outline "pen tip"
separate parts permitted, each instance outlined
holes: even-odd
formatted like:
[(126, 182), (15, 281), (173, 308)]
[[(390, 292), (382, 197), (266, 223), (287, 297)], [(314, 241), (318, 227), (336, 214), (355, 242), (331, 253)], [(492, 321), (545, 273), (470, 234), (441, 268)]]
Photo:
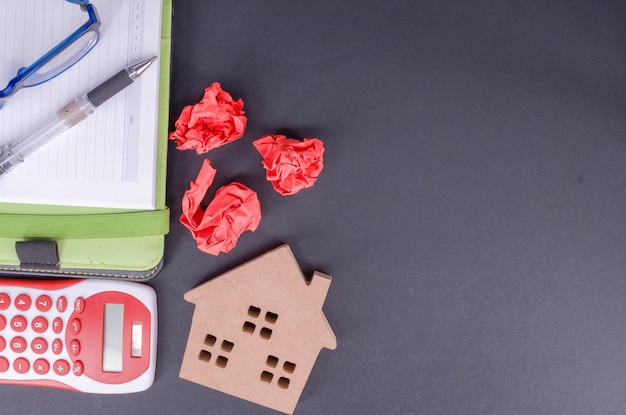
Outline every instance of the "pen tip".
[(129, 68), (133, 72), (128, 76), (131, 76), (131, 79), (134, 79), (142, 74), (157, 58), (157, 56), (153, 56), (152, 58), (148, 59), (145, 60), (136, 64)]

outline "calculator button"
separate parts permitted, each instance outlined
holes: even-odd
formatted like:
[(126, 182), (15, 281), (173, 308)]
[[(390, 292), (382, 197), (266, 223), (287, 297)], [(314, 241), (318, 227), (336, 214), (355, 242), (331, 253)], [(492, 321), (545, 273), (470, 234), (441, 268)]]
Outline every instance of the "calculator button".
[(60, 296), (57, 300), (56, 305), (57, 311), (61, 313), (65, 312), (65, 311), (67, 308), (67, 300), (65, 296)]
[(77, 356), (80, 352), (81, 346), (79, 341), (75, 339), (70, 342), (69, 349), (72, 356)]
[(35, 302), (37, 310), (42, 311), (40, 312), (45, 312), (50, 310), (52, 306), (52, 299), (47, 295), (40, 295)]
[(80, 314), (84, 311), (85, 306), (85, 302), (84, 298), (80, 297), (78, 297), (74, 302), (74, 309), (75, 313)]
[(28, 295), (24, 294), (20, 294), (16, 297), (15, 301), (15, 304), (16, 308), (20, 311), (25, 311), (29, 309), (31, 305), (32, 300), (31, 299)]
[(56, 374), (62, 376), (67, 375), (70, 369), (70, 365), (69, 364), (66, 360), (60, 359), (55, 362), (53, 366), (53, 369)]
[(78, 360), (74, 362), (72, 370), (75, 376), (80, 376), (83, 374), (84, 370), (84, 366), (82, 362), (83, 361)]
[(13, 364), (13, 367), (16, 372), (22, 374), (23, 374), (29, 371), (30, 365), (29, 361), (25, 358), (21, 357), (15, 360)]
[(6, 340), (2, 337), (0, 337), (0, 352), (4, 350), (6, 346)]
[(69, 328), (72, 334), (75, 335), (79, 334), (81, 330), (81, 323), (79, 319), (75, 318), (71, 320)]
[(63, 328), (63, 321), (60, 317), (56, 317), (53, 321), (52, 323), (52, 327), (53, 331), (55, 334), (59, 334), (62, 332)]
[(46, 352), (48, 348), (48, 344), (46, 340), (40, 337), (34, 339), (31, 343), (31, 350), (37, 354), (42, 354)]
[(2, 372), (6, 372), (9, 368), (9, 363), (7, 359), (3, 357), (0, 357), (0, 373)]
[(33, 364), (33, 369), (37, 374), (41, 375), (45, 375), (49, 371), (50, 367), (50, 365), (48, 361), (42, 358), (38, 358), (40, 359), (35, 360)]
[(9, 295), (5, 293), (0, 293), (0, 310), (5, 310), (10, 306), (11, 300)]
[(61, 340), (57, 338), (53, 340), (51, 348), (52, 348), (53, 353), (57, 355), (61, 353), (63, 349), (63, 344)]
[(46, 318), (42, 316), (37, 316), (32, 320), (31, 325), (32, 329), (37, 333), (44, 333), (48, 328), (48, 322)]
[(0, 331), (4, 329), (6, 326), (6, 318), (4, 316), (0, 315)]
[(20, 353), (26, 350), (27, 343), (25, 339), (21, 337), (17, 336), (18, 337), (15, 337), (11, 340), (10, 345), (11, 350), (12, 350), (17, 353)]
[(27, 321), (25, 317), (20, 315), (19, 315), (12, 317), (10, 325), (12, 329), (17, 332), (23, 332), (27, 327)]

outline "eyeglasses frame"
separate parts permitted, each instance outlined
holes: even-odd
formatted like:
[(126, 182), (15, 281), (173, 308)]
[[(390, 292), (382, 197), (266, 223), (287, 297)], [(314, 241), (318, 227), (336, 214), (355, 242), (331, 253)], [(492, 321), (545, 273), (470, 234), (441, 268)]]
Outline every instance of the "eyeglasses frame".
[[(66, 0), (69, 2), (80, 5), (81, 9), (88, 13), (88, 20), (76, 30), (66, 38), (28, 67), (24, 67), (19, 69), (16, 76), (11, 80), (6, 88), (0, 91), (0, 100), (3, 100), (11, 96), (23, 87), (30, 87), (38, 85), (52, 79), (70, 68), (84, 57), (95, 45), (98, 41), (100, 35), (98, 30), (101, 24), (96, 8), (87, 0)], [(32, 84), (24, 85), (28, 78), (68, 47), (83, 36), (89, 32), (95, 32), (96, 36), (96, 41), (69, 65), (50, 77)], [(4, 102), (0, 101), (0, 108)]]

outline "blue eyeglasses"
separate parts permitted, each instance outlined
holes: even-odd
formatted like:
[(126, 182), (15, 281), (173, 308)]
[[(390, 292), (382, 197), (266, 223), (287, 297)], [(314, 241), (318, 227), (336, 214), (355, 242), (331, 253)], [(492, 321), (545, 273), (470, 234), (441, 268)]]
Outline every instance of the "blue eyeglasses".
[(86, 0), (66, 0), (69, 2), (80, 6), (82, 10), (88, 14), (88, 20), (65, 39), (28, 67), (23, 67), (18, 70), (16, 75), (0, 93), (0, 109), (2, 108), (6, 100), (21, 88), (39, 85), (57, 76), (71, 67), (81, 59), (95, 46), (99, 39), (99, 32), (100, 22), (96, 8)]

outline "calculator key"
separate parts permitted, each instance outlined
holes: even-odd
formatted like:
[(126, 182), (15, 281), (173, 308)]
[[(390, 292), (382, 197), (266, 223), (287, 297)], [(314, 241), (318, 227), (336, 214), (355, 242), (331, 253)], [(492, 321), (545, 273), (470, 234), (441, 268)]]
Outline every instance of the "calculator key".
[(37, 354), (42, 354), (46, 352), (48, 348), (48, 344), (46, 340), (43, 338), (39, 337), (34, 339), (31, 343), (31, 350)]
[(84, 298), (80, 297), (78, 297), (74, 302), (74, 310), (77, 314), (81, 314), (84, 310), (85, 306), (85, 302)]
[(35, 360), (33, 364), (33, 369), (36, 373), (40, 375), (44, 375), (48, 373), (50, 366), (49, 362), (46, 359), (40, 358), (36, 360)]
[(32, 329), (37, 333), (44, 333), (48, 328), (48, 322), (46, 318), (42, 316), (37, 316), (32, 320), (31, 325)]
[(53, 331), (55, 334), (59, 334), (62, 332), (63, 328), (63, 321), (60, 317), (56, 317), (53, 321), (52, 323), (52, 327)]
[(58, 338), (57, 338), (53, 340), (51, 348), (52, 348), (53, 353), (57, 355), (61, 353), (63, 350), (63, 345), (62, 341)]
[(63, 313), (67, 308), (67, 300), (65, 296), (60, 296), (57, 300), (56, 304), (56, 308), (58, 312)]
[(76, 356), (80, 353), (81, 347), (80, 342), (77, 340), (75, 339), (71, 341), (69, 346), (69, 350), (72, 356)]
[(0, 373), (5, 372), (8, 370), (10, 366), (8, 361), (6, 358), (2, 357), (0, 357)]
[(0, 315), (0, 332), (2, 329), (3, 331), (6, 326), (6, 318), (4, 316)]
[(75, 376), (80, 376), (83, 374), (84, 370), (84, 366), (82, 362), (83, 361), (78, 360), (73, 363), (72, 373), (73, 372)]
[(58, 375), (63, 376), (68, 374), (70, 369), (70, 365), (69, 364), (66, 360), (60, 359), (54, 363), (53, 368), (54, 372)]
[(30, 363), (26, 358), (20, 357), (15, 360), (13, 364), (13, 367), (16, 372), (22, 374), (27, 373), (30, 368)]
[(26, 294), (20, 294), (16, 297), (15, 302), (15, 304), (16, 308), (20, 311), (25, 311), (29, 309), (31, 305), (32, 301), (30, 297)]
[(0, 337), (0, 352), (4, 350), (6, 346), (6, 340), (2, 337)]
[(9, 295), (5, 293), (0, 293), (0, 310), (5, 310), (10, 306), (11, 300)]
[(52, 306), (52, 299), (47, 295), (40, 295), (35, 302), (37, 310), (38, 310), (42, 312), (46, 312), (50, 310)]
[(27, 321), (25, 317), (20, 315), (19, 315), (12, 317), (10, 325), (13, 330), (17, 332), (23, 332), (27, 327)]
[(10, 346), (11, 350), (17, 353), (20, 353), (26, 350), (27, 343), (25, 339), (19, 336), (13, 338), (10, 342)]
[(75, 335), (79, 334), (81, 330), (81, 323), (79, 319), (75, 318), (71, 320), (69, 328), (72, 334)]

